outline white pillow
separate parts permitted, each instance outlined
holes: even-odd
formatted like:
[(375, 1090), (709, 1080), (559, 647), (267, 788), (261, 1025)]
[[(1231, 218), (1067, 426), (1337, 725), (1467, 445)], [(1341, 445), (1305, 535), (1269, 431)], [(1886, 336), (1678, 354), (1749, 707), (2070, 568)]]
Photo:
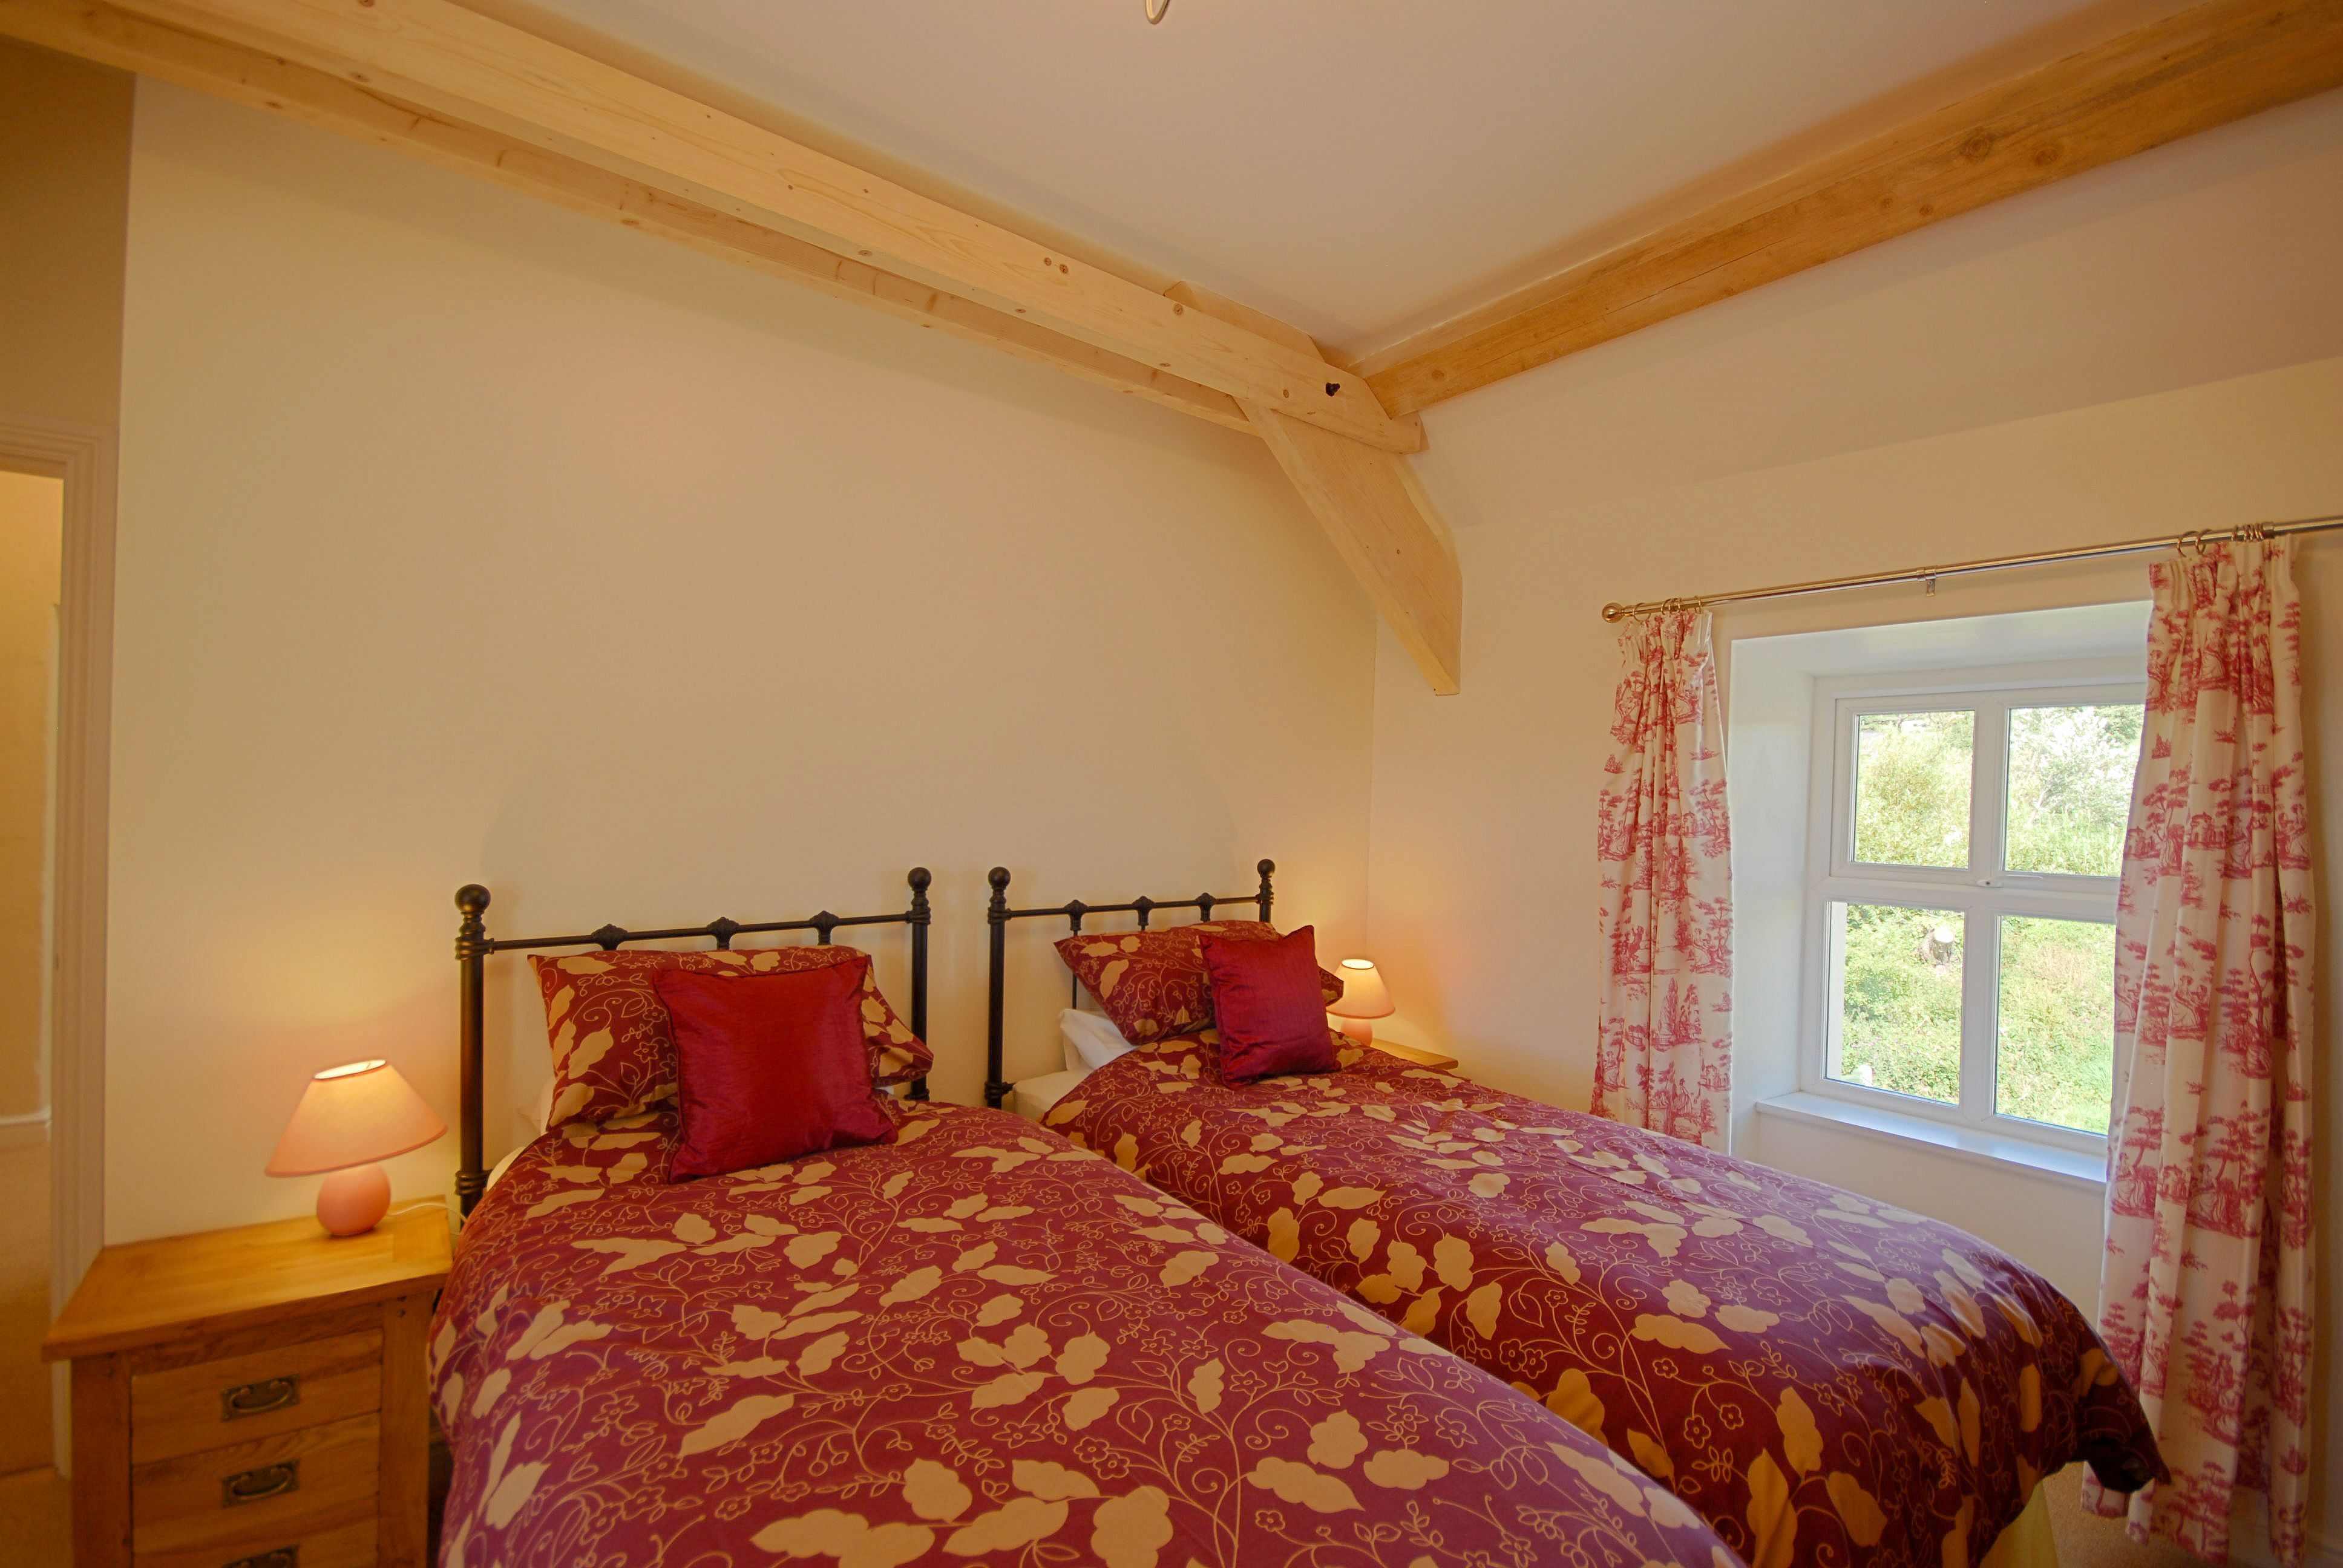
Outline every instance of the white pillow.
[(1039, 1121), (1062, 1099), (1078, 1087), (1087, 1075), (1079, 1071), (1068, 1070), (1018, 1081), (1007, 1098), (1006, 1108), (1027, 1120)]
[(543, 1082), (527, 1111), (519, 1113), (531, 1139), (548, 1130), (553, 1104), (555, 1085), (554, 1080), (549, 1077)]
[(546, 1131), (546, 1124), (550, 1115), (554, 1093), (554, 1081), (549, 1077), (541, 1086), (528, 1109), (515, 1111), (515, 1117), (523, 1128), (523, 1140), (498, 1161), (488, 1174), (484, 1191), (495, 1185), (504, 1175), (519, 1153)]
[(501, 1180), (519, 1154), (528, 1148), (528, 1144), (521, 1144), (508, 1151), (497, 1163), (488, 1175), (483, 1191), (492, 1188)]
[(1071, 1008), (1061, 1010), (1060, 1026), (1063, 1043), (1065, 1070), (1076, 1072), (1093, 1071), (1134, 1048), (1111, 1020), (1102, 1015)]

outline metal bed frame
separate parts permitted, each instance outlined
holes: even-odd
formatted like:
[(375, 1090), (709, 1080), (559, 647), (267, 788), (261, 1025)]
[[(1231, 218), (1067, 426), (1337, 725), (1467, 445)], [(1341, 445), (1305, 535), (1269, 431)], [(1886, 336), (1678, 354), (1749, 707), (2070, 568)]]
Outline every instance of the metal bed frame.
[[(1140, 930), (1149, 930), (1151, 916), (1158, 911), (1196, 909), (1200, 921), (1212, 920), (1215, 908), (1226, 904), (1254, 904), (1262, 922), (1269, 921), (1272, 906), (1274, 861), (1264, 858), (1257, 863), (1258, 890), (1247, 895), (1220, 896), (1204, 893), (1187, 900), (1163, 900), (1142, 896), (1129, 902), (1095, 904), (1077, 900), (1055, 907), (1012, 909), (1006, 894), (1012, 877), (1007, 869), (996, 866), (988, 876), (992, 891), (987, 913), (990, 939), (989, 980), (986, 1105), (999, 1109), (1012, 1084), (1003, 1081), (1004, 1011), (1007, 927), (1014, 920), (1051, 916), (1069, 920), (1071, 932), (1080, 934), (1086, 917), (1101, 914), (1135, 912)], [(1074, 1000), (1079, 1003), (1080, 980), (1072, 980)]]
[[(459, 967), (459, 1161), (455, 1184), (461, 1212), (468, 1217), (487, 1184), (483, 1157), (483, 1059), (486, 960), (502, 951), (594, 947), (608, 952), (626, 943), (712, 937), (717, 950), (729, 950), (736, 936), (809, 930), (826, 946), (838, 928), (900, 924), (910, 927), (911, 974), (910, 1027), (923, 1041), (928, 1034), (930, 900), (930, 872), (917, 867), (907, 875), (910, 901), (903, 911), (844, 917), (824, 910), (806, 919), (745, 923), (720, 917), (701, 926), (634, 930), (609, 923), (585, 934), (501, 939), (489, 937), (483, 917), (492, 900), (489, 890), (477, 883), (461, 887), (454, 897), (461, 917), (454, 953)], [(914, 1100), (928, 1099), (926, 1080), (912, 1080), (907, 1092)]]

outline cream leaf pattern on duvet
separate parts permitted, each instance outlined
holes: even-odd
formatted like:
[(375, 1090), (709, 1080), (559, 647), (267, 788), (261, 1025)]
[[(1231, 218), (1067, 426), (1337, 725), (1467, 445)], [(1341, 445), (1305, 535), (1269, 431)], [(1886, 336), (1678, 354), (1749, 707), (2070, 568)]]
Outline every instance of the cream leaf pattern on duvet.
[(1599, 1443), (1493, 1380), (1324, 1286), (1292, 1272), (1092, 1153), (995, 1111), (913, 1107), (892, 1141), (727, 1177), (672, 1183), (673, 1115), (641, 1118), (622, 1144), (588, 1124), (548, 1133), (518, 1159), (468, 1222), (429, 1340), (432, 1387), (454, 1459), (443, 1561), (447, 1568), (560, 1568), (582, 1559), (754, 1564), (803, 1561), (860, 1568), (966, 1562), (1093, 1562), (1123, 1568), (1296, 1562), (1458, 1568), (1566, 1549), (1586, 1568), (1735, 1568), (1718, 1537), (1690, 1515), (1666, 1520), (1614, 1480)]

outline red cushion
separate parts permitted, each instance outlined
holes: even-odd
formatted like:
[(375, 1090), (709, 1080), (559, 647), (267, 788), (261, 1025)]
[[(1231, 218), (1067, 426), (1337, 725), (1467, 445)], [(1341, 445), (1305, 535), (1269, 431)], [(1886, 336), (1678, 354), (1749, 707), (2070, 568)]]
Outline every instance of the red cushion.
[[(1213, 1021), (1199, 942), (1205, 935), (1273, 940), (1279, 935), (1272, 926), (1259, 921), (1215, 920), (1155, 930), (1074, 935), (1057, 941), (1057, 950), (1128, 1040), (1140, 1045), (1210, 1028)], [(1323, 1005), (1330, 1006), (1341, 998), (1343, 985), (1337, 976), (1320, 970)]]
[(852, 961), (795, 972), (727, 975), (673, 969), (654, 975), (655, 988), (673, 1023), (682, 1139), (671, 1168), (676, 1177), (706, 1176), (765, 1165), (833, 1148), (876, 1142), (892, 1131), (871, 1090), (859, 1005), (870, 960), (860, 956)]
[(1232, 939), (1206, 933), (1201, 940), (1201, 952), (1211, 987), (1211, 1003), (1219, 1031), (1222, 1076), (1235, 1082), (1279, 1074), (1334, 1071), (1338, 1066), (1332, 1034), (1327, 1026), (1312, 928), (1305, 927), (1274, 940)]
[(792, 971), (862, 960), (866, 978), (860, 1004), (871, 1083), (884, 1085), (923, 1076), (932, 1064), (930, 1050), (894, 1013), (869, 977), (869, 956), (844, 946), (792, 946), (712, 951), (631, 950), (532, 958), (546, 1009), (557, 1085), (548, 1128), (576, 1121), (601, 1121), (636, 1113), (675, 1096), (675, 1049), (667, 1015), (653, 985), (654, 976), (674, 970), (727, 974)]

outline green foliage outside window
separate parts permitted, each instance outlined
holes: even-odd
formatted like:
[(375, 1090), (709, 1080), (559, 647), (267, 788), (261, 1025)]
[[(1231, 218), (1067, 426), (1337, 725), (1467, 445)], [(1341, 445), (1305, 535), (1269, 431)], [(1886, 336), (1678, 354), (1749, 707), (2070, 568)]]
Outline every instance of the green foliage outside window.
[(1967, 865), (1975, 713), (1965, 711), (1862, 715), (1857, 722), (1857, 777), (1855, 859), (1863, 863), (1956, 868)]
[(2016, 707), (2008, 713), (2010, 729), (2006, 868), (2012, 870), (2102, 876), (2118, 875), (2123, 839), (2140, 743), (2144, 709), (2138, 704)]
[(1954, 1104), (1959, 1098), (1963, 919), (1958, 912), (1861, 904), (1840, 905), (1844, 935), (1838, 1076), (1845, 1081)]
[(2103, 1134), (2107, 1131), (2112, 1085), (2114, 927), (2095, 922), (2009, 916), (2001, 920), (2001, 947), (1997, 1110), (2002, 1113)]

